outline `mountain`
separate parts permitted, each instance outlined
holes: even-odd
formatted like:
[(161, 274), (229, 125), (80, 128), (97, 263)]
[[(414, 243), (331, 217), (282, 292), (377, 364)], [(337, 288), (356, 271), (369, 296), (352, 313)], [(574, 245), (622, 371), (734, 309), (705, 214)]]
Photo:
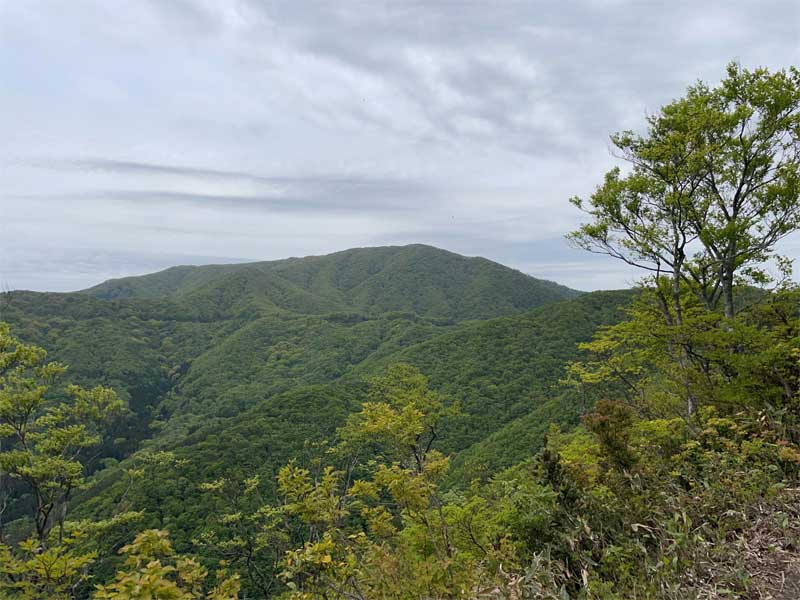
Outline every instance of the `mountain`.
[(621, 308), (632, 299), (631, 291), (580, 293), (480, 258), (469, 258), (423, 245), (347, 250), (330, 255), (246, 264), (176, 267), (149, 275), (112, 280), (81, 292), (65, 294), (13, 292), (0, 296), (2, 316), (21, 338), (46, 347), (52, 358), (70, 364), (70, 378), (78, 383), (111, 385), (128, 402), (132, 415), (114, 431), (102, 450), (91, 487), (82, 493), (75, 511), (90, 516), (108, 515), (135, 496), (123, 469), (144, 449), (173, 451), (183, 471), (161, 473), (158, 496), (137, 496), (136, 503), (173, 532), (178, 543), (187, 544), (211, 508), (195, 488), (173, 489), (177, 482), (199, 482), (258, 473), (270, 483), (281, 466), (332, 434), (364, 399), (365, 379), (400, 361), (417, 366), (444, 397), (461, 405), (463, 415), (441, 434), (441, 448), (454, 456), (449, 484), (456, 487), (532, 455), (540, 445), (549, 423), (575, 424), (583, 401), (559, 384), (566, 363), (578, 357), (577, 342), (588, 340), (598, 327), (621, 320)]
[(167, 298), (203, 304), (213, 302), (225, 315), (254, 305), (265, 310), (301, 312), (306, 315), (340, 311), (354, 311), (372, 316), (392, 311), (410, 312), (424, 317), (455, 320), (476, 319), (511, 314), (547, 303), (578, 296), (578, 292), (552, 282), (540, 280), (483, 258), (469, 258), (425, 245), (352, 249), (328, 255), (232, 265), (180, 266), (147, 276), (109, 280), (82, 293), (101, 299), (144, 298)]

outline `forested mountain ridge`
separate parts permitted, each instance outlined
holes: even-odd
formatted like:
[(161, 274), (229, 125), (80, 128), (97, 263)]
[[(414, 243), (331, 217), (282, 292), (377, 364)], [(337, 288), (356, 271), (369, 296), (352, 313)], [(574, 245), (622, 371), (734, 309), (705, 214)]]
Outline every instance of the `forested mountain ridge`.
[(234, 416), (263, 399), (297, 386), (327, 383), (346, 375), (363, 361), (393, 354), (396, 350), (437, 335), (466, 318), (511, 314), (549, 302), (579, 296), (578, 292), (528, 276), (485, 259), (467, 258), (427, 246), (354, 249), (326, 256), (239, 265), (215, 265), (204, 267), (177, 267), (152, 275), (113, 280), (79, 293), (12, 292), (0, 296), (2, 315), (23, 339), (45, 346), (53, 358), (70, 364), (71, 374), (79, 383), (108, 385), (119, 392), (134, 414), (110, 455), (121, 459), (152, 433), (149, 426), (172, 418), (184, 430), (193, 430), (195, 422)]
[(212, 301), (225, 315), (253, 304), (264, 310), (286, 310), (308, 314), (351, 311), (372, 315), (393, 311), (411, 312), (424, 317), (458, 320), (499, 316), (531, 308), (547, 303), (577, 296), (579, 292), (551, 282), (536, 279), (483, 258), (469, 258), (425, 245), (350, 249), (329, 255), (242, 264), (174, 267), (155, 274), (107, 281), (82, 293), (105, 299), (132, 298), (168, 298), (202, 304)]

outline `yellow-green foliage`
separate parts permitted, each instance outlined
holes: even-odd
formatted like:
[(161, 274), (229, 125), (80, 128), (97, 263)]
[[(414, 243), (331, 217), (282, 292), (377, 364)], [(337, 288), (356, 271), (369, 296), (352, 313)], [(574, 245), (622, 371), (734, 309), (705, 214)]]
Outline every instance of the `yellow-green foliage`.
[(126, 556), (123, 569), (118, 572), (113, 582), (99, 586), (93, 596), (97, 600), (236, 600), (240, 587), (237, 574), (230, 576), (223, 570), (216, 571), (214, 585), (208, 584), (208, 571), (193, 558), (175, 553), (166, 531), (146, 530), (139, 534), (132, 543), (123, 547), (120, 552)]
[(89, 575), (88, 570), (97, 555), (96, 536), (108, 526), (127, 520), (129, 513), (119, 515), (114, 523), (74, 524), (65, 520), (72, 495), (84, 485), (85, 465), (90, 450), (100, 444), (105, 428), (123, 411), (123, 404), (110, 389), (99, 387), (88, 390), (72, 385), (66, 386), (63, 400), (52, 400), (49, 393), (54, 382), (66, 369), (60, 364), (46, 362), (46, 352), (41, 348), (23, 343), (11, 336), (7, 325), (0, 323), (0, 476), (0, 512), (5, 512), (12, 499), (4, 488), (10, 481), (28, 494), (20, 499), (28, 514), (21, 520), (13, 535), (17, 542), (8, 539), (4, 521), (0, 523), (0, 592), (11, 598), (71, 598)]
[[(286, 514), (299, 519), (307, 530), (308, 542), (287, 553), (283, 577), (294, 598), (340, 597), (375, 598), (441, 598), (462, 596), (475, 580), (475, 566), (468, 556), (459, 557), (450, 536), (449, 525), (437, 484), (447, 470), (447, 459), (433, 449), (442, 419), (457, 414), (457, 407), (447, 404), (428, 388), (426, 377), (409, 365), (397, 365), (382, 376), (371, 381), (369, 400), (340, 431), (341, 444), (332, 450), (331, 456), (347, 459), (349, 467), (347, 472), (326, 466), (314, 477), (310, 470), (291, 464), (281, 470), (278, 480)], [(363, 460), (364, 449), (372, 443), (378, 450), (374, 458)]]

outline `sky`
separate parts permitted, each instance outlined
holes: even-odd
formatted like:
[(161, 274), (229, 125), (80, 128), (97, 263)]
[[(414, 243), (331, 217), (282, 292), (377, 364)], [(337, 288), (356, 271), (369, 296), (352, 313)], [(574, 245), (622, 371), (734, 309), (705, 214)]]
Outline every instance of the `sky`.
[[(75, 291), (109, 278), (156, 271), (173, 265), (236, 262), (322, 254), (354, 247), (425, 243), (470, 256), (480, 255), (536, 276), (586, 290), (625, 287), (639, 275), (618, 262), (570, 248), (563, 236), (583, 220), (568, 198), (589, 195), (616, 161), (610, 152), (609, 133), (642, 128), (645, 118), (698, 80), (718, 82), (728, 61), (774, 69), (800, 64), (800, 3), (795, 0), (648, 1), (586, 0), (541, 2), (509, 0), (302, 1), (142, 0), (136, 2), (0, 0), (0, 285), (4, 289)], [(795, 235), (778, 249), (800, 259), (800, 241)]]

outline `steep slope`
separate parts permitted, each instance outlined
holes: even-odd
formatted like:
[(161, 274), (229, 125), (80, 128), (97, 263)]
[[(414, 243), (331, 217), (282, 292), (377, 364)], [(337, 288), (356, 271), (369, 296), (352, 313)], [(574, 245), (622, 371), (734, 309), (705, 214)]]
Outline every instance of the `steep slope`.
[(61, 294), (22, 292), (12, 292), (0, 295), (0, 316), (13, 327), (14, 335), (48, 349), (49, 358), (69, 365), (68, 377), (70, 381), (87, 386), (101, 385), (112, 387), (127, 403), (131, 413), (113, 434), (115, 441), (104, 448), (104, 456), (121, 458), (134, 450), (142, 439), (150, 436), (149, 424), (161, 402), (188, 369), (195, 357), (218, 345), (247, 322), (239, 320), (204, 320), (189, 308), (167, 301), (134, 300), (106, 301), (78, 294)]
[(135, 298), (170, 298), (203, 305), (212, 304), (218, 307), (221, 315), (234, 314), (252, 306), (312, 314), (340, 311), (355, 311), (371, 315), (394, 311), (412, 312), (421, 316), (456, 321), (512, 314), (544, 304), (577, 296), (578, 292), (551, 282), (540, 280), (482, 258), (469, 258), (428, 246), (409, 246), (353, 249), (328, 255), (235, 265), (213, 265), (198, 267), (175, 267), (155, 274), (107, 281), (82, 293), (104, 299)]
[[(589, 293), (575, 299), (541, 307), (515, 316), (466, 323), (433, 338), (385, 356), (374, 356), (359, 365), (356, 373), (373, 373), (395, 362), (406, 362), (415, 365), (428, 376), (433, 386), (461, 404), (464, 416), (443, 433), (440, 446), (447, 451), (458, 452), (476, 444), (514, 420), (538, 411), (545, 402), (565, 396), (565, 388), (559, 383), (565, 373), (565, 365), (579, 356), (577, 343), (589, 340), (599, 327), (617, 322), (624, 317), (621, 308), (630, 302), (635, 292), (628, 290)], [(566, 402), (570, 409), (556, 420), (569, 420), (581, 409), (573, 397)]]
[(194, 359), (159, 406), (158, 418), (162, 423), (157, 441), (162, 446), (178, 443), (185, 436), (212, 423), (215, 429), (240, 414), (252, 414), (262, 403), (282, 394), (305, 386), (329, 383), (348, 377), (359, 363), (374, 355), (386, 355), (398, 349), (438, 335), (447, 328), (413, 317), (385, 317), (352, 321), (303, 315), (292, 317), (274, 315), (252, 320)]
[[(589, 340), (598, 327), (618, 322), (624, 315), (622, 309), (634, 296), (630, 290), (588, 293), (580, 298), (543, 307), (515, 316), (465, 323), (446, 329), (401, 320), (364, 322), (348, 332), (361, 340), (358, 344), (346, 343), (346, 329), (332, 329), (332, 333), (307, 335), (305, 343), (297, 339), (284, 348), (279, 341), (270, 347), (282, 352), (293, 348), (309, 358), (294, 375), (288, 372), (275, 381), (270, 378), (282, 368), (269, 359), (257, 363), (264, 372), (243, 378), (247, 381), (263, 380), (256, 388), (246, 383), (242, 390), (260, 390), (259, 396), (225, 424), (233, 429), (257, 421), (266, 410), (274, 415), (277, 408), (285, 405), (285, 395), (310, 386), (324, 396), (326, 380), (339, 389), (349, 389), (358, 398), (365, 379), (400, 361), (414, 365), (427, 375), (433, 387), (460, 405), (463, 415), (442, 433), (439, 446), (445, 451), (457, 454), (456, 465), (470, 463), (474, 468), (481, 459), (498, 466), (509, 465), (536, 450), (550, 421), (572, 424), (582, 410), (581, 401), (560, 383), (564, 376), (566, 363), (579, 357), (578, 342)], [(181, 392), (186, 398), (217, 385), (205, 366), (196, 378), (189, 372), (181, 386)], [(204, 439), (219, 434), (219, 422), (209, 423), (213, 410), (187, 438), (187, 454), (195, 455), (192, 444), (205, 444)], [(346, 352), (352, 362), (337, 372), (327, 372), (333, 352)], [(227, 350), (213, 349), (195, 362), (195, 367), (224, 361), (223, 354), (233, 354)], [(252, 333), (247, 327), (231, 337), (248, 336)], [(305, 439), (284, 442), (299, 449)], [(494, 435), (506, 440), (501, 446), (491, 442)], [(315, 336), (324, 340), (313, 350)], [(337, 349), (330, 348), (330, 340), (338, 340)], [(224, 397), (224, 390), (209, 394)], [(256, 330), (264, 325), (259, 322), (252, 324)], [(508, 427), (516, 439), (504, 433)], [(292, 408), (286, 405), (287, 419)], [(228, 372), (223, 362), (220, 370)], [(253, 347), (250, 341), (242, 347)], [(520, 435), (523, 424), (527, 431)]]

